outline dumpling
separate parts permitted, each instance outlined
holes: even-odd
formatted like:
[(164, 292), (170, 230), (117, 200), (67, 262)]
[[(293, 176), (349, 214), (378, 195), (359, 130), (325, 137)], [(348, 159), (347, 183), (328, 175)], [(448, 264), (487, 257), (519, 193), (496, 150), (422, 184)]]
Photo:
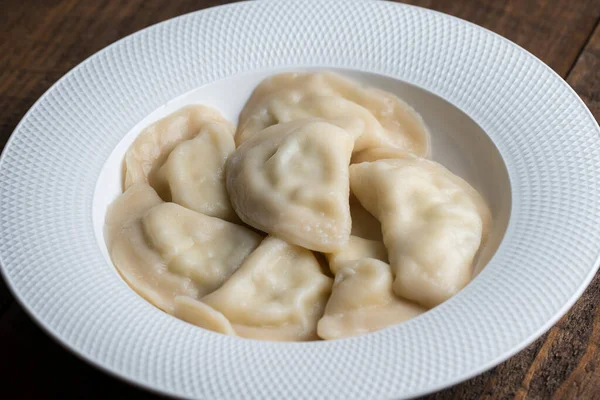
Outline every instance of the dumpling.
[(145, 184), (137, 184), (132, 186), (113, 202), (109, 207), (106, 219), (105, 234), (107, 247), (114, 265), (131, 288), (151, 303), (168, 312), (173, 310), (172, 300), (175, 295), (182, 295), (194, 297), (198, 294), (189, 278), (170, 273), (165, 266), (163, 258), (147, 241), (142, 224), (142, 218), (149, 210), (163, 202), (151, 187)]
[(395, 276), (393, 288), (397, 295), (414, 301), (426, 307), (434, 307), (460, 291), (471, 279), (473, 261), (488, 232), (491, 221), (489, 210), (480, 195), (466, 182), (436, 162), (412, 157), (401, 159), (389, 159), (350, 165), (350, 179), (353, 192), (365, 208), (381, 221), (384, 243), (387, 249), (391, 266)]
[(159, 177), (159, 170), (173, 149), (182, 142), (193, 138), (205, 130), (211, 131), (216, 125), (220, 129), (227, 129), (233, 133), (235, 128), (222, 117), (218, 110), (202, 105), (192, 105), (183, 108), (145, 128), (139, 135), (128, 150), (125, 156), (125, 167), (124, 190), (138, 183), (147, 183), (155, 189), (161, 198), (167, 201), (171, 199), (167, 182)]
[(351, 236), (347, 246), (337, 252), (326, 254), (330, 271), (335, 275), (338, 271), (342, 269), (344, 265), (351, 261), (355, 261), (364, 258), (373, 258), (387, 263), (388, 259), (387, 250), (381, 241), (370, 240), (355, 236)]
[(392, 290), (392, 275), (389, 265), (381, 261), (367, 258), (348, 263), (336, 274), (331, 297), (327, 303), (324, 316), (319, 320), (317, 330), (319, 337), (326, 340), (345, 338), (379, 330), (389, 326), (397, 324), (419, 315), (426, 311), (424, 308), (395, 296)]
[(266, 79), (256, 88), (241, 114), (236, 139), (238, 145), (259, 131), (274, 124), (291, 121), (299, 118), (314, 117), (338, 121), (358, 116), (364, 122), (363, 133), (356, 142), (355, 151), (373, 147), (390, 147), (402, 149), (425, 157), (429, 152), (429, 132), (422, 119), (409, 105), (392, 94), (376, 89), (363, 87), (354, 82), (334, 73), (327, 72), (300, 73), (296, 72), (276, 75)]
[(279, 237), (293, 244), (317, 251), (326, 252), (336, 251), (347, 244), (351, 229), (351, 221), (349, 209), (349, 192), (348, 167), (353, 146), (353, 140), (350, 134), (337, 126), (318, 120), (300, 120), (267, 128), (240, 146), (228, 159), (226, 169), (226, 181), (232, 204), (239, 217), (247, 224), (257, 229)]
[(243, 259), (257, 247), (261, 240), (261, 236), (246, 228), (232, 224), (222, 220), (197, 213), (172, 203), (163, 203), (154, 190), (146, 184), (137, 184), (132, 186), (110, 206), (107, 214), (105, 232), (107, 246), (114, 264), (129, 285), (145, 299), (167, 312), (174, 313), (174, 298), (178, 296), (197, 298), (217, 288), (240, 266)]
[(267, 237), (261, 244), (244, 262), (240, 269), (219, 289), (203, 298), (202, 301), (223, 314), (231, 323), (236, 333), (241, 337), (269, 340), (287, 341), (316, 339), (316, 323), (322, 315), (328, 297), (331, 291), (332, 279), (323, 274), (317, 260), (312, 252), (274, 237)]
[(149, 210), (142, 220), (145, 232), (150, 242), (160, 253), (170, 271), (181, 276), (190, 277), (197, 289), (198, 297), (208, 294), (221, 286), (240, 266), (245, 258), (258, 246), (262, 239), (260, 235), (247, 228), (195, 212), (173, 203), (164, 203)]
[(174, 316), (187, 322), (208, 330), (232, 336), (236, 336), (235, 330), (225, 316), (208, 305), (192, 298), (183, 296), (179, 296), (174, 299), (175, 308), (174, 311)]
[(230, 203), (225, 183), (225, 163), (228, 157), (235, 149), (232, 127), (230, 124), (210, 122), (204, 125), (199, 134), (194, 138), (183, 142), (176, 146), (158, 172), (158, 179), (161, 185), (165, 182), (169, 189), (172, 201), (185, 207), (204, 214), (234, 222), (239, 220)]
[(386, 133), (383, 127), (367, 109), (341, 97), (334, 96), (312, 95), (301, 97), (295, 91), (285, 91), (281, 93), (277, 93), (263, 101), (262, 105), (266, 111), (262, 110), (253, 114), (240, 125), (236, 139), (239, 145), (258, 132), (272, 125), (289, 122), (301, 119), (320, 118), (336, 125), (348, 131), (356, 138), (355, 148), (362, 149), (373, 138), (385, 137)]
[(352, 223), (351, 234), (368, 240), (382, 241), (382, 236), (381, 225), (379, 221), (363, 207), (353, 194), (351, 192), (349, 202), (350, 212)]
[(352, 156), (351, 164), (356, 164), (364, 162), (371, 162), (383, 159), (390, 159), (419, 158), (411, 153), (402, 150), (391, 148), (377, 147), (373, 147), (375, 148), (370, 148), (357, 153)]

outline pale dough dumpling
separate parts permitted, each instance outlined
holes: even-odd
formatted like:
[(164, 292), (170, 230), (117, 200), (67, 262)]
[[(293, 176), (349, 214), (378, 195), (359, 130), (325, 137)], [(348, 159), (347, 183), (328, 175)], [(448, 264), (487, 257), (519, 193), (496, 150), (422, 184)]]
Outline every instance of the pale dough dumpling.
[(331, 291), (332, 280), (323, 274), (319, 264), (312, 252), (274, 237), (267, 237), (222, 287), (202, 299), (202, 301), (223, 314), (231, 323), (236, 333), (242, 337), (268, 340), (291, 341), (311, 340), (316, 338), (316, 325), (323, 312), (328, 297)]
[(324, 316), (318, 322), (318, 334), (321, 338), (330, 340), (353, 336), (375, 331), (400, 323), (417, 316), (426, 311), (424, 308), (395, 296), (392, 290), (392, 275), (389, 265), (381, 261), (368, 258), (364, 258), (349, 263), (336, 274), (332, 294), (327, 304)]
[(432, 161), (412, 157), (401, 159), (389, 159), (350, 165), (350, 175), (352, 190), (363, 206), (381, 221), (384, 243), (387, 249), (391, 266), (395, 275), (394, 290), (397, 295), (417, 302), (426, 307), (434, 307), (460, 291), (471, 279), (473, 261), (489, 229), (491, 221), (489, 210), (480, 195), (466, 182), (439, 164)]
[(109, 207), (106, 219), (105, 232), (106, 243), (114, 265), (132, 289), (154, 305), (168, 312), (173, 312), (173, 297), (179, 295), (195, 297), (199, 294), (189, 278), (169, 272), (161, 255), (147, 241), (142, 222), (143, 216), (152, 208), (163, 202), (151, 187), (145, 184), (137, 184), (132, 186), (114, 201)]
[(378, 89), (363, 87), (354, 82), (339, 75), (329, 72), (299, 73), (295, 72), (276, 75), (266, 79), (256, 88), (241, 114), (235, 140), (239, 145), (257, 132), (271, 125), (300, 118), (313, 117), (342, 121), (350, 116), (354, 118), (358, 117), (364, 122), (363, 133), (356, 142), (355, 151), (373, 147), (390, 147), (402, 149), (423, 156), (429, 155), (429, 132), (422, 119), (409, 105), (392, 94)]
[(187, 322), (208, 330), (232, 336), (236, 336), (235, 330), (225, 316), (208, 305), (192, 298), (183, 296), (179, 296), (174, 299), (175, 309), (174, 316)]
[[(315, 95), (299, 96), (297, 92), (291, 91), (285, 91), (281, 93), (277, 93), (263, 101), (260, 111), (254, 113), (240, 124), (236, 138), (237, 143), (240, 144), (258, 132), (272, 125), (310, 118), (320, 118), (336, 125), (348, 131), (356, 139), (355, 148), (362, 149), (376, 138), (385, 137), (386, 133), (383, 127), (367, 109), (341, 97), (333, 96)], [(247, 107), (250, 113), (252, 109), (250, 102)]]
[(382, 241), (370, 240), (355, 236), (351, 236), (347, 246), (334, 253), (328, 253), (326, 256), (329, 266), (330, 271), (335, 275), (349, 262), (358, 260), (364, 258), (372, 258), (388, 263), (388, 258), (387, 251)]
[(230, 124), (210, 122), (204, 125), (199, 134), (194, 138), (183, 142), (176, 146), (158, 172), (159, 183), (165, 182), (169, 189), (172, 201), (185, 207), (204, 214), (234, 222), (239, 221), (230, 203), (225, 183), (225, 163), (228, 157), (235, 149), (232, 128)]
[(179, 110), (145, 128), (131, 145), (125, 156), (125, 167), (124, 190), (138, 183), (149, 183), (164, 200), (171, 200), (167, 182), (159, 177), (159, 170), (173, 149), (182, 142), (193, 138), (205, 130), (211, 131), (216, 125), (221, 129), (226, 129), (233, 133), (235, 128), (222, 117), (218, 111), (210, 107), (199, 105), (190, 105)]
[(197, 289), (198, 297), (208, 294), (221, 286), (240, 266), (245, 258), (258, 246), (262, 239), (260, 235), (242, 226), (234, 224), (187, 209), (174, 203), (164, 203), (151, 209), (142, 219), (145, 232), (150, 242), (161, 254), (169, 270), (179, 275), (191, 278)]
[(370, 148), (357, 153), (353, 154), (351, 162), (352, 164), (356, 164), (364, 162), (371, 162), (383, 159), (390, 159), (419, 158), (415, 155), (402, 150), (391, 148), (377, 147), (373, 147), (375, 148)]
[(277, 125), (258, 133), (239, 147), (228, 159), (226, 170), (227, 188), (235, 211), (244, 222), (251, 226), (279, 237), (293, 244), (317, 251), (326, 252), (336, 251), (347, 244), (351, 229), (351, 221), (349, 209), (349, 192), (348, 167), (353, 146), (353, 139), (346, 131), (334, 125), (318, 120), (301, 120)]
[(107, 246), (113, 262), (123, 277), (136, 292), (158, 307), (169, 313), (174, 313), (174, 298), (178, 296), (197, 298), (219, 287), (241, 264), (248, 254), (256, 248), (262, 239), (260, 235), (248, 229), (216, 218), (205, 216), (172, 203), (163, 203), (154, 190), (146, 184), (137, 184), (132, 186), (110, 206), (107, 214), (105, 232)]

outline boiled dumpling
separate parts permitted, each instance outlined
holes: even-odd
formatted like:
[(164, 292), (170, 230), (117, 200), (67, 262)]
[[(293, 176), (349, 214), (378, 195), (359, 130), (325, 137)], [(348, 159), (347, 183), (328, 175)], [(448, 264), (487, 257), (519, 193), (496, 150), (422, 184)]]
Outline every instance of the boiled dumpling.
[(319, 264), (312, 252), (274, 237), (267, 237), (261, 244), (244, 262), (241, 268), (219, 289), (203, 298), (202, 301), (223, 314), (232, 324), (237, 334), (241, 337), (287, 341), (316, 339), (316, 322), (322, 316), (324, 308), (331, 290), (332, 280), (323, 274)]
[(107, 246), (114, 264), (122, 276), (133, 289), (144, 298), (158, 307), (168, 312), (173, 311), (172, 298), (178, 295), (197, 297), (197, 290), (188, 278), (169, 272), (160, 254), (147, 242), (142, 223), (143, 216), (152, 208), (163, 202), (149, 185), (137, 184), (132, 186), (113, 202), (109, 207), (106, 219), (105, 234)]
[(208, 330), (232, 336), (237, 336), (231, 324), (223, 314), (217, 311), (208, 305), (192, 298), (183, 296), (179, 296), (174, 299), (175, 309), (174, 316), (185, 321)]
[(379, 147), (375, 147), (364, 150), (353, 155), (351, 160), (352, 164), (356, 164), (364, 162), (371, 162), (383, 159), (390, 159), (419, 158), (415, 155), (399, 149)]
[(262, 239), (260, 235), (244, 227), (198, 213), (173, 203), (165, 203), (151, 209), (143, 218), (142, 222), (149, 241), (161, 254), (169, 270), (179, 275), (191, 278), (196, 287), (199, 297), (209, 293), (221, 286), (239, 267), (244, 259), (258, 246)]
[(164, 200), (170, 200), (168, 183), (158, 175), (160, 169), (173, 149), (182, 142), (193, 138), (204, 131), (216, 128), (229, 130), (233, 135), (234, 127), (224, 119), (218, 111), (210, 107), (199, 105), (192, 105), (183, 108), (145, 128), (139, 135), (128, 150), (125, 156), (125, 167), (124, 190), (138, 183), (149, 183)]
[(417, 316), (427, 310), (413, 303), (396, 297), (392, 290), (392, 275), (389, 265), (381, 261), (368, 258), (364, 258), (349, 263), (336, 274), (331, 297), (327, 303), (324, 316), (318, 322), (318, 336), (324, 339), (336, 339), (358, 335), (379, 330)]
[(230, 203), (225, 183), (225, 163), (228, 157), (235, 149), (232, 128), (230, 124), (210, 122), (204, 125), (199, 134), (194, 138), (180, 143), (170, 154), (158, 173), (159, 182), (164, 182), (168, 185), (172, 201), (185, 207), (204, 214), (234, 222), (239, 221)]
[(426, 307), (433, 307), (448, 299), (459, 291), (471, 280), (473, 260), (488, 232), (491, 218), (488, 209), (480, 195), (462, 179), (453, 174), (438, 163), (413, 157), (399, 159), (390, 159), (355, 164), (350, 167), (350, 175), (352, 190), (363, 206), (381, 221), (384, 243), (387, 249), (391, 266), (395, 276), (393, 288), (397, 295), (415, 301)]
[(363, 87), (339, 75), (329, 72), (301, 73), (296, 72), (276, 75), (266, 79), (256, 88), (241, 114), (236, 139), (237, 144), (242, 143), (262, 129), (275, 124), (300, 118), (315, 117), (338, 121), (346, 119), (359, 117), (364, 125), (362, 129), (363, 133), (356, 142), (355, 151), (373, 147), (388, 147), (399, 148), (425, 157), (429, 152), (429, 133), (421, 117), (406, 103), (390, 93), (376, 89)]
[[(386, 135), (384, 128), (367, 109), (341, 97), (333, 96), (327, 96), (309, 95), (301, 98), (295, 91), (285, 91), (264, 99), (263, 105), (264, 109), (254, 113), (251, 117), (241, 122), (236, 138), (237, 143), (241, 144), (256, 133), (272, 125), (310, 118), (321, 118), (350, 132), (356, 139), (355, 148), (361, 149), (372, 140)], [(250, 113), (253, 105), (249, 103), (247, 107)]]
[(358, 260), (364, 258), (371, 258), (383, 261), (384, 262), (388, 262), (388, 258), (387, 251), (382, 241), (370, 240), (355, 236), (350, 236), (350, 240), (346, 246), (337, 252), (326, 254), (326, 256), (330, 270), (334, 275), (343, 268), (343, 266), (349, 262)]
[(318, 120), (301, 120), (277, 125), (258, 133), (239, 147), (229, 158), (226, 166), (227, 186), (233, 207), (242, 220), (249, 225), (279, 237), (293, 244), (317, 251), (326, 252), (336, 251), (347, 244), (351, 229), (351, 220), (349, 210), (349, 196), (348, 167), (353, 146), (353, 140), (350, 134), (337, 126)]
[(197, 298), (215, 289), (238, 268), (245, 257), (258, 246), (262, 237), (249, 229), (191, 211), (172, 203), (163, 203), (154, 190), (146, 184), (137, 184), (132, 186), (109, 207), (106, 220), (106, 238), (107, 246), (113, 262), (123, 277), (136, 292), (158, 307), (170, 313), (174, 312), (174, 298), (178, 296)]

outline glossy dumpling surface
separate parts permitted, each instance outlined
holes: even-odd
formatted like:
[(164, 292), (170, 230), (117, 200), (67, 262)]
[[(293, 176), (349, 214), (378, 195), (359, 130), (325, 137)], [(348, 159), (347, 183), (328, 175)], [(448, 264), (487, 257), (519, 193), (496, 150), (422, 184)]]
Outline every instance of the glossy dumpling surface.
[(425, 309), (415, 304), (399, 298), (395, 296), (392, 290), (392, 275), (389, 265), (381, 261), (368, 258), (364, 258), (349, 263), (336, 274), (332, 294), (327, 304), (324, 315), (318, 323), (318, 336), (324, 339), (336, 339), (353, 336), (375, 331), (400, 323), (423, 313)]
[(322, 314), (331, 290), (332, 280), (323, 274), (319, 264), (312, 252), (274, 237), (268, 237), (261, 244), (244, 262), (241, 268), (219, 289), (203, 298), (202, 301), (223, 314), (231, 323), (238, 336), (259, 339), (285, 341), (302, 340), (311, 340), (316, 338), (316, 324)]
[(390, 147), (402, 149), (424, 157), (429, 154), (429, 133), (421, 117), (406, 103), (390, 93), (376, 89), (363, 87), (354, 82), (339, 75), (329, 72), (296, 73), (278, 74), (266, 79), (256, 88), (240, 116), (239, 125), (235, 140), (239, 145), (257, 132), (271, 125), (300, 118), (313, 117), (341, 121), (357, 117), (363, 122), (362, 133), (355, 144), (355, 151), (373, 147)]
[(255, 110), (255, 113), (241, 123), (236, 139), (237, 143), (242, 143), (256, 133), (272, 125), (310, 118), (319, 118), (336, 125), (350, 132), (357, 140), (355, 145), (359, 150), (375, 138), (383, 137), (386, 133), (383, 127), (367, 109), (353, 102), (337, 96), (313, 95), (301, 96), (294, 90), (275, 94), (265, 99), (261, 104), (262, 108), (258, 105), (248, 104), (249, 110)]
[(353, 146), (353, 139), (346, 131), (334, 125), (318, 120), (301, 120), (277, 125), (258, 133), (239, 147), (228, 159), (226, 170), (227, 188), (235, 211), (246, 224), (279, 237), (293, 244), (317, 251), (332, 252), (345, 246), (348, 241), (351, 229), (351, 221), (349, 209), (349, 192), (348, 167)]
[(168, 312), (173, 312), (173, 298), (178, 295), (196, 297), (198, 292), (189, 278), (175, 274), (169, 271), (160, 253), (147, 241), (142, 222), (142, 218), (154, 207), (160, 205), (162, 201), (151, 187), (145, 184), (137, 184), (132, 186), (114, 201), (110, 206), (106, 217), (105, 236), (107, 245), (112, 261), (122, 276), (135, 291), (151, 303)]
[(365, 162), (371, 162), (383, 159), (393, 159), (418, 158), (417, 156), (411, 153), (401, 150), (393, 148), (374, 147), (359, 152), (353, 155), (352, 158), (351, 163), (354, 164)]
[(387, 263), (388, 259), (387, 250), (382, 241), (371, 240), (362, 238), (357, 236), (350, 236), (350, 240), (346, 246), (337, 252), (325, 254), (329, 265), (329, 267), (331, 272), (335, 275), (349, 262), (356, 261), (363, 258), (373, 258)]
[(183, 296), (179, 296), (174, 299), (175, 308), (174, 311), (174, 316), (185, 321), (205, 329), (224, 334), (234, 336), (236, 336), (235, 330), (225, 316), (208, 305), (192, 298)]
[(228, 157), (235, 149), (235, 145), (233, 137), (233, 127), (229, 124), (218, 122), (209, 122), (202, 127), (199, 134), (192, 139), (184, 141), (175, 147), (158, 173), (159, 181), (164, 182), (169, 188), (172, 201), (192, 210), (211, 216), (234, 222), (239, 220), (230, 203), (225, 183), (225, 163)]
[(261, 240), (261, 236), (248, 229), (222, 220), (197, 213), (172, 203), (163, 203), (154, 190), (146, 184), (138, 184), (131, 187), (110, 206), (106, 221), (106, 230), (107, 246), (113, 262), (121, 274), (134, 290), (156, 306), (170, 313), (174, 312), (174, 297), (185, 296), (195, 299), (217, 288), (237, 269), (248, 254), (257, 247)]
[(129, 148), (125, 156), (125, 167), (124, 190), (137, 183), (149, 183), (164, 200), (170, 200), (169, 188), (166, 181), (160, 178), (159, 173), (160, 168), (164, 163), (171, 152), (175, 147), (184, 141), (194, 138), (204, 130), (211, 130), (216, 124), (225, 126), (233, 132), (233, 126), (223, 118), (219, 112), (213, 108), (201, 105), (190, 105), (154, 123), (143, 130)]
[(416, 158), (390, 159), (355, 164), (350, 167), (351, 186), (354, 193), (364, 207), (382, 222), (383, 238), (395, 278), (393, 289), (397, 295), (414, 301), (426, 307), (432, 307), (448, 299), (462, 289), (471, 280), (473, 260), (486, 236), (490, 223), (490, 214), (481, 196), (466, 182), (435, 162)]
[(159, 251), (164, 260), (169, 271), (190, 278), (196, 287), (199, 297), (209, 293), (221, 286), (240, 266), (242, 262), (261, 242), (262, 237), (249, 229), (223, 220), (198, 213), (173, 203), (164, 203), (151, 209), (143, 218), (143, 226), (150, 243)]

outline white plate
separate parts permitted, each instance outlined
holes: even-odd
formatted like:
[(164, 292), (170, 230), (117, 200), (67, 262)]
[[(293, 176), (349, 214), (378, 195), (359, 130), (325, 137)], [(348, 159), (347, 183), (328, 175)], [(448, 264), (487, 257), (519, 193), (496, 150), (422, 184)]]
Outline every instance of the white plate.
[[(204, 398), (388, 398), (420, 395), (449, 386), (492, 367), (532, 342), (561, 317), (580, 295), (597, 270), (600, 245), (600, 129), (587, 108), (565, 82), (535, 57), (500, 36), (461, 20), (419, 8), (380, 2), (344, 1), (252, 2), (215, 8), (167, 21), (124, 39), (93, 56), (60, 80), (35, 104), (16, 129), (0, 160), (0, 262), (5, 279), (18, 299), (42, 327), (75, 352), (101, 368), (150, 389), (177, 396)], [(184, 104), (200, 100), (219, 107), (233, 120), (254, 84), (263, 76), (283, 70), (327, 67), (400, 94), (423, 114), (433, 133), (434, 156), (476, 185), (491, 204), (496, 224), (489, 265), (469, 286), (449, 301), (412, 321), (368, 335), (330, 342), (296, 343), (270, 343), (227, 337), (191, 326), (159, 311), (130, 291), (107, 259), (101, 229), (106, 204), (118, 193), (120, 159), (139, 127)]]

